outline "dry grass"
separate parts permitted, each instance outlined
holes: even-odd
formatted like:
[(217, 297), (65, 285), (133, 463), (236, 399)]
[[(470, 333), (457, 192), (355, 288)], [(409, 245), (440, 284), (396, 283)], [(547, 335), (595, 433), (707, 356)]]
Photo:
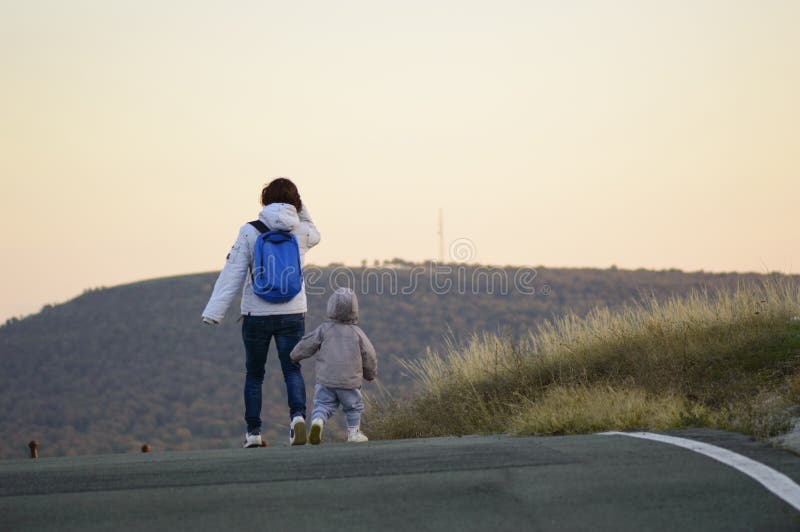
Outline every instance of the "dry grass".
[(646, 299), (617, 313), (598, 308), (583, 319), (572, 315), (544, 324), (518, 344), (493, 335), (476, 336), (465, 346), (450, 344), (444, 354), (430, 352), (420, 360), (406, 365), (419, 384), (419, 392), (412, 401), (400, 403), (387, 396), (371, 399), (365, 421), (373, 438), (396, 438), (495, 432), (551, 434), (639, 428), (661, 429), (694, 426), (720, 427), (766, 437), (786, 429), (800, 395), (800, 285), (783, 279), (716, 293), (696, 292), (687, 297), (667, 300)]
[(709, 417), (709, 412), (700, 405), (692, 404), (678, 394), (653, 395), (640, 388), (613, 388), (609, 386), (575, 386), (571, 387), (557, 386), (547, 391), (539, 400), (524, 406), (512, 420), (511, 431), (520, 434), (569, 434), (638, 428), (652, 430), (666, 430), (683, 427)]

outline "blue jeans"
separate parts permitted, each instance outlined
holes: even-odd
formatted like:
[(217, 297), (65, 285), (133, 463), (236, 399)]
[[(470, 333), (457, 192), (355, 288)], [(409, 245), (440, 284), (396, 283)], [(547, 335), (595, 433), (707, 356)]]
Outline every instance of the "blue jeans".
[(346, 416), (348, 428), (356, 428), (360, 426), (361, 415), (364, 409), (362, 394), (360, 389), (344, 389), (330, 388), (317, 383), (315, 387), (314, 408), (312, 414), (312, 421), (318, 417), (325, 421), (333, 417), (340, 404)]
[(290, 354), (305, 332), (304, 314), (286, 314), (267, 316), (243, 316), (242, 333), (246, 354), (246, 375), (244, 387), (245, 418), (248, 432), (261, 427), (262, 385), (265, 374), (265, 367), (270, 340), (274, 336), (286, 388), (290, 415), (290, 419), (298, 415), (305, 417), (306, 411), (306, 391), (300, 363), (291, 362)]

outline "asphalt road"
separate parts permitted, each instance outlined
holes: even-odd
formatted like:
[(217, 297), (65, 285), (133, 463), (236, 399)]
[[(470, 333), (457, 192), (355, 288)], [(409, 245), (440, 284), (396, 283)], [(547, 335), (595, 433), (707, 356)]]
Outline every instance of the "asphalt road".
[[(547, 438), (492, 436), (308, 446), (62, 458), (0, 462), (0, 530), (139, 530), (348, 530), (479, 530), (483, 531), (576, 530), (800, 530), (800, 513), (744, 474), (707, 457), (670, 445), (620, 436), (591, 435)], [(800, 456), (757, 443), (743, 436), (718, 431), (696, 430), (670, 433), (724, 447), (767, 465), (800, 482)]]

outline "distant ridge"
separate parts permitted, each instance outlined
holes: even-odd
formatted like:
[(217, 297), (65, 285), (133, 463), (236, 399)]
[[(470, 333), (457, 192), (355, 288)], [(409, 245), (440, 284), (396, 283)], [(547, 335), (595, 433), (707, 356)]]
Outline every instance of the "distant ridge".
[[(237, 445), (242, 433), (241, 391), (244, 357), (237, 320), (238, 300), (219, 329), (201, 325), (200, 316), (218, 274), (205, 273), (148, 280), (114, 287), (89, 290), (64, 304), (46, 306), (40, 313), (6, 322), (0, 333), (0, 458), (24, 458), (29, 440), (39, 440), (41, 456), (137, 451), (146, 442), (156, 450), (217, 448)], [(700, 272), (539, 268), (533, 280), (534, 295), (511, 290), (506, 295), (486, 293), (486, 277), (471, 283), (479, 265), (462, 266), (464, 290), (436, 291), (432, 286), (431, 265), (395, 260), (378, 269), (350, 268), (362, 306), (362, 325), (373, 340), (380, 356), (380, 382), (394, 394), (410, 393), (398, 360), (415, 358), (429, 346), (436, 349), (450, 333), (459, 341), (481, 330), (520, 335), (540, 321), (569, 309), (582, 314), (597, 305), (619, 306), (645, 292), (661, 296), (688, 292), (691, 288), (730, 285), (760, 276), (753, 274), (715, 274)], [(283, 384), (276, 358), (271, 352), (265, 389), (264, 413), (266, 436), (274, 444), (284, 444), (287, 420)], [(320, 323), (328, 290), (309, 291), (308, 329)], [(312, 286), (326, 288), (341, 269), (332, 266), (315, 269)], [(411, 277), (417, 275), (417, 289), (404, 292), (377, 294), (380, 276), (401, 288), (411, 286)], [(304, 365), (311, 399), (313, 361)], [(491, 272), (511, 278), (519, 270), (496, 268)]]

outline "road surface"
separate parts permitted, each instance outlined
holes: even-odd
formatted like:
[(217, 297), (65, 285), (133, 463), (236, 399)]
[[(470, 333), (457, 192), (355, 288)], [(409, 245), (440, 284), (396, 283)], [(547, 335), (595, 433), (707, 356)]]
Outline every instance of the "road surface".
[[(227, 530), (478, 530), (482, 531), (573, 530), (800, 530), (800, 512), (744, 473), (696, 452), (664, 443), (614, 435), (552, 437), (481, 436), (311, 446), (118, 455), (0, 462), (0, 531), (95, 530), (191, 530), (195, 532)], [(694, 430), (669, 433), (728, 449), (763, 464), (800, 483), (800, 457), (783, 450), (772, 448), (740, 435), (718, 431)]]

